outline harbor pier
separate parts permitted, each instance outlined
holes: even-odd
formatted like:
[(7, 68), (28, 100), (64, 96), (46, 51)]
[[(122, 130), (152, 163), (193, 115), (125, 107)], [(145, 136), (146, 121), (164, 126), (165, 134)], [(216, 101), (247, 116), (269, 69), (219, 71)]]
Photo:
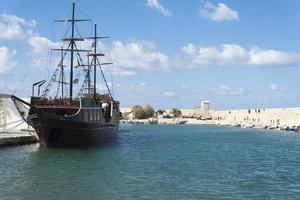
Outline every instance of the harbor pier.
[(0, 134), (0, 146), (14, 145), (29, 144), (38, 142), (38, 141), (37, 137), (33, 134), (23, 131), (19, 131), (21, 132), (4, 132)]
[[(267, 129), (290, 130), (294, 130), (299, 129), (300, 125), (300, 108), (255, 108), (243, 109), (221, 110), (213, 110), (209, 108), (207, 101), (206, 100), (204, 106), (197, 107), (192, 109), (187, 109), (181, 108), (180, 110), (182, 114), (181, 117), (174, 119), (171, 117), (165, 119), (163, 115), (157, 117), (155, 121), (159, 124), (182, 124), (177, 121), (183, 122), (187, 124), (219, 125), (241, 127), (242, 128), (258, 128)], [(121, 108), (121, 111), (129, 116), (129, 120), (134, 119), (131, 112), (131, 108)], [(165, 109), (165, 115), (172, 116), (171, 109)]]

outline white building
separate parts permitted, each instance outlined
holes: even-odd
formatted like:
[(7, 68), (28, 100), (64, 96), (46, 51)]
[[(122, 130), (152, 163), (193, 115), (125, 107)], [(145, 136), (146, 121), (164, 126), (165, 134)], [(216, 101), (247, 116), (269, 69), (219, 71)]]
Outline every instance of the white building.
[(201, 110), (204, 112), (206, 112), (210, 110), (210, 105), (209, 101), (201, 101)]

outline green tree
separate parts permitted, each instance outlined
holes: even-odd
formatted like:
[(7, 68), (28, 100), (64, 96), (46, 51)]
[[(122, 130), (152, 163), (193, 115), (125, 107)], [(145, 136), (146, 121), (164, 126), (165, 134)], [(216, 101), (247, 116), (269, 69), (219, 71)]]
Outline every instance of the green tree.
[(149, 118), (154, 116), (155, 111), (154, 111), (153, 107), (149, 106), (151, 105), (146, 105), (143, 109), (145, 114), (145, 118)]
[(156, 115), (163, 115), (165, 112), (165, 110), (160, 110), (160, 109), (156, 111)]
[(181, 110), (176, 108), (172, 108), (171, 113), (173, 116), (174, 117), (180, 117), (182, 114)]
[(145, 117), (145, 113), (143, 109), (140, 105), (134, 105), (131, 110), (133, 114), (134, 117), (138, 119), (144, 119)]

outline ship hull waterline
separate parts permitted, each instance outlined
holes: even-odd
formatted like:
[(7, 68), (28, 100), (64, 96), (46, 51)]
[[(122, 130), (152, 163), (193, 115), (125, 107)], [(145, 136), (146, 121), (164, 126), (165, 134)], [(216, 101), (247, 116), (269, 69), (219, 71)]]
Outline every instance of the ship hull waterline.
[(105, 125), (98, 123), (87, 123), (75, 121), (70, 121), (43, 117), (39, 117), (35, 115), (31, 120), (32, 125), (34, 128), (39, 138), (39, 141), (42, 146), (49, 147), (72, 147), (96, 145), (107, 144), (105, 143), (116, 141), (118, 136), (119, 125), (109, 124)]

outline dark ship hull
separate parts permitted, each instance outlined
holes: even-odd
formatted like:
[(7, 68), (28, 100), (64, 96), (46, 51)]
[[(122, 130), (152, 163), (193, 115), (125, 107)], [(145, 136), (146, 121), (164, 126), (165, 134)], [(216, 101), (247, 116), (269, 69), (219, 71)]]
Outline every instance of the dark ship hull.
[(40, 144), (44, 146), (51, 147), (61, 147), (84, 146), (95, 145), (108, 143), (113, 141), (117, 139), (118, 132), (118, 128), (119, 128), (117, 124), (113, 125), (101, 125), (98, 123), (88, 123), (72, 121), (66, 121), (62, 119), (48, 119), (44, 117), (39, 117), (32, 120), (32, 125), (36, 132), (39, 137)]
[(119, 118), (120, 114), (118, 104), (118, 102), (112, 102), (108, 103), (107, 107), (103, 108), (100, 100), (97, 100), (93, 98), (82, 98), (76, 103), (80, 103), (80, 107), (67, 105), (62, 106), (61, 104), (57, 103), (53, 105), (47, 100), (42, 100), (36, 97), (32, 97), (30, 104), (14, 96), (12, 98), (16, 104), (21, 104), (26, 105), (29, 109), (28, 116), (23, 116), (27, 123), (33, 127), (38, 135), (40, 144), (47, 147), (71, 147), (86, 146), (102, 144), (113, 142), (117, 140), (119, 125)]

